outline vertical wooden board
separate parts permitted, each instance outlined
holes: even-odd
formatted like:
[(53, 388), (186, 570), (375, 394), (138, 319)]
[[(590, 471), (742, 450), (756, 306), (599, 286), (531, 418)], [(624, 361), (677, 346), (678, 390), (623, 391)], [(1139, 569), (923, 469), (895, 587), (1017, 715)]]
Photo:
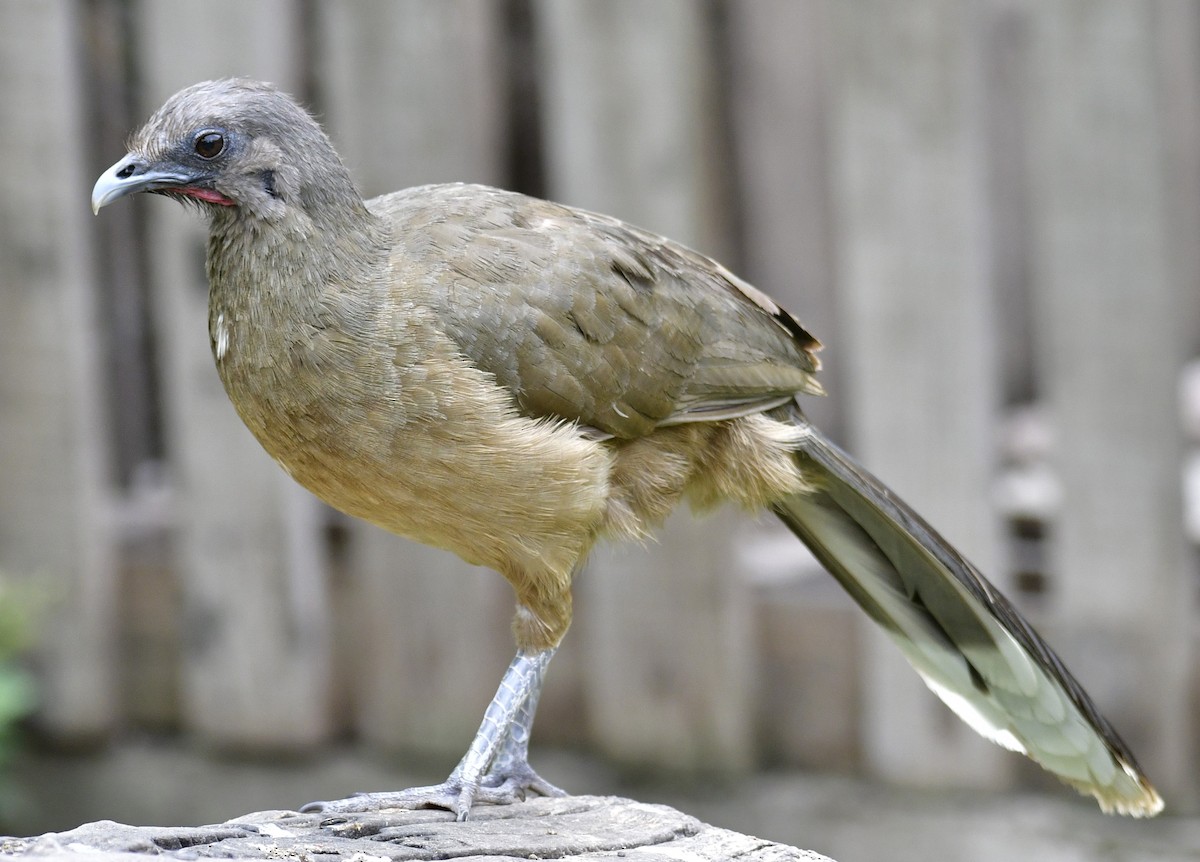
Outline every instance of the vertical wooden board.
[[(329, 731), (330, 617), (318, 503), (295, 485), (263, 452), (236, 416), (216, 376), (207, 336), (207, 289), (203, 264), (205, 227), (195, 214), (161, 199), (135, 202), (148, 208), (150, 271), (157, 291), (168, 443), (181, 499), (178, 535), (184, 586), (184, 715), (186, 724), (212, 745), (241, 748), (296, 748), (320, 741)], [(204, 4), (144, 3), (136, 17), (144, 107), (147, 114), (180, 87), (203, 79), (237, 74), (261, 77), (287, 87), (295, 83), (298, 3), (281, 0), (251, 4), (222, 0)]]
[[(1049, 406), (1062, 444), (1054, 459), (1064, 487), (1064, 508), (1052, 535), (1053, 601), (1061, 621), (1055, 628), (1065, 657), (1165, 791), (1195, 793), (1189, 752), (1187, 678), (1194, 597), (1185, 557), (1180, 496), (1182, 445), (1175, 392), (1189, 336), (1183, 314), (1194, 309), (1194, 284), (1180, 284), (1170, 243), (1178, 237), (1169, 223), (1180, 176), (1169, 159), (1168, 117), (1180, 107), (1165, 101), (1161, 45), (1162, 29), (1188, 26), (1189, 17), (1163, 18), (1185, 8), (1175, 5), (1085, 1), (1030, 6), (1035, 25), (1037, 98), (1033, 127), (1039, 255), (1036, 330)], [(1185, 91), (1194, 102), (1197, 84), (1193, 78)]]
[(402, 539), (362, 523), (355, 528), (348, 610), (357, 626), (343, 673), (349, 677), (355, 710), (353, 726), (366, 741), (395, 751), (420, 753), (451, 759), (445, 770), (466, 750), (514, 650), (509, 628), (512, 605), (511, 591), (499, 575), (485, 568), (471, 567), (449, 553)]
[(723, 512), (700, 521), (684, 509), (669, 518), (653, 548), (631, 545), (601, 547), (578, 579), (576, 613), (582, 620), (587, 718), (593, 743), (609, 758), (636, 771), (661, 769), (684, 772), (744, 770), (753, 760), (753, 722), (754, 642), (749, 589), (736, 568), (733, 521)]
[(33, 579), (51, 604), (39, 648), (40, 724), (54, 735), (78, 741), (111, 731), (115, 717), (114, 625), (116, 620), (113, 539), (106, 527), (108, 464), (100, 372), (100, 334), (96, 331), (89, 248), (87, 200), (90, 187), (81, 143), (87, 140), (79, 91), (74, 3), (0, 3), (0, 80), (6, 81), (5, 120), (0, 126), (0, 150), (7, 165), (25, 168), (0, 172), (0, 285), (4, 312), (0, 314), (0, 577)]
[(1196, 96), (1200, 83), (1200, 6), (1188, 0), (1160, 0), (1161, 12), (1157, 15), (1155, 40), (1160, 59), (1158, 74), (1162, 89), (1160, 99), (1169, 109), (1164, 112), (1164, 134), (1169, 173), (1166, 225), (1173, 282), (1179, 306), (1179, 319), (1185, 322), (1183, 334), (1185, 345), (1194, 358), (1200, 351), (1200, 255), (1200, 243), (1195, 241), (1200, 234), (1200, 99)]
[(688, 244), (719, 259), (729, 257), (728, 210), (721, 205), (719, 173), (726, 166), (717, 164), (715, 93), (703, 5), (683, 0), (664, 0), (658, 3), (537, 0), (534, 7), (543, 74), (544, 136), (548, 183), (556, 200), (624, 218)]
[(1200, 233), (1200, 102), (1196, 92), (1200, 84), (1200, 6), (1188, 0), (1160, 0), (1161, 11), (1156, 17), (1156, 46), (1161, 58), (1159, 69), (1163, 104), (1167, 106), (1164, 133), (1170, 172), (1167, 225), (1173, 278), (1181, 305), (1179, 319), (1186, 322), (1184, 338), (1193, 358), (1200, 352), (1200, 289), (1200, 244), (1194, 240)]
[[(503, 78), (500, 62), (500, 5), (464, 0), (446, 2), (374, 2), (320, 5), (316, 8), (319, 108), (335, 143), (366, 197), (435, 181), (501, 182)], [(354, 691), (356, 728), (367, 740), (391, 748), (432, 752), (444, 757), (464, 751), (515, 647), (508, 630), (512, 609), (511, 592), (498, 574), (471, 566), (447, 552), (424, 547), (361, 523), (352, 525), (351, 618), (360, 625), (345, 670)]]
[[(716, 118), (703, 5), (689, 2), (642, 3), (635, 0), (548, 0), (534, 4), (544, 76), (545, 154), (550, 195), (564, 202), (615, 215), (721, 256), (727, 252), (712, 125)], [(589, 721), (594, 740), (610, 757), (648, 767), (736, 769), (750, 761), (753, 711), (749, 695), (752, 660), (747, 589), (734, 568), (734, 521), (725, 513), (700, 523), (685, 513), (672, 518), (661, 533), (660, 548), (599, 549), (577, 585), (576, 611), (586, 656)]]
[(828, 35), (821, 4), (788, 0), (758, 0), (752, 3), (727, 3), (730, 54), (730, 107), (742, 241), (742, 275), (775, 298), (823, 342), (821, 380), (832, 397), (805, 399), (804, 408), (812, 420), (827, 432), (840, 436), (845, 399), (841, 397), (839, 347), (836, 329), (836, 284), (828, 167)]
[[(826, 5), (836, 56), (831, 76), (832, 164), (845, 366), (851, 436), (858, 456), (994, 579), (998, 539), (987, 502), (997, 387), (985, 263), (987, 245), (972, 8), (949, 0), (921, 0), (911, 3), (870, 2)], [(911, 782), (993, 784), (1003, 780), (1011, 762), (958, 721), (930, 694), (881, 632), (872, 630), (867, 651), (865, 741), (866, 768), (891, 779)]]
[(799, 576), (777, 583), (760, 584), (755, 591), (755, 625), (759, 656), (758, 730), (765, 762), (774, 768), (783, 765), (846, 773), (855, 771), (860, 766), (862, 745), (856, 719), (862, 709), (862, 640), (858, 627), (861, 611), (849, 596), (815, 562)]
[(1003, 334), (996, 345), (1003, 403), (1025, 403), (1037, 397), (1036, 382), (1037, 352), (1032, 328), (1033, 244), (1029, 137), (1031, 32), (1026, 0), (988, 0), (979, 6), (975, 44), (979, 49), (981, 100), (986, 107), (980, 118), (986, 140), (986, 190), (988, 202), (990, 254), (986, 265), (994, 299), (994, 327)]
[(504, 156), (504, 81), (501, 4), (466, 0), (443, 0), (434, 4), (423, 0), (367, 0), (352, 4), (327, 3), (316, 6), (317, 94), (321, 116), (336, 139), (337, 148), (367, 198), (410, 186), (438, 182), (500, 183)]

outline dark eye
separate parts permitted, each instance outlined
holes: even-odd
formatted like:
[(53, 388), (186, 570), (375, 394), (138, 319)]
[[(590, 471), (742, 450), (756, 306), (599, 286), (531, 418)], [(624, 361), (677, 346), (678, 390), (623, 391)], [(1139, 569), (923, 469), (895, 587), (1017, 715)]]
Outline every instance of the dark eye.
[(205, 159), (213, 159), (220, 155), (225, 147), (225, 138), (221, 133), (211, 131), (202, 133), (195, 139), (194, 148), (196, 154)]

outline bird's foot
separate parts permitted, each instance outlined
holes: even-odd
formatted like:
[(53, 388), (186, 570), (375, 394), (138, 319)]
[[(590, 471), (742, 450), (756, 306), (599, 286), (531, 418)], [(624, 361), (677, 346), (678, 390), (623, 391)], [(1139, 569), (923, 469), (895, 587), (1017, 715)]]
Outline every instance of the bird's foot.
[(368, 813), (391, 809), (412, 810), (416, 809), (439, 808), (454, 812), (458, 821), (466, 820), (473, 804), (507, 805), (523, 800), (530, 794), (546, 796), (566, 796), (566, 792), (540, 777), (527, 763), (513, 763), (502, 773), (487, 774), (478, 782), (464, 781), (456, 772), (441, 784), (388, 792), (360, 793), (338, 800), (312, 802), (299, 809), (304, 813), (318, 813), (334, 815)]
[(466, 820), (475, 802), (504, 806), (522, 800), (530, 793), (546, 796), (565, 796), (565, 792), (541, 778), (528, 764), (528, 741), (546, 666), (555, 652), (553, 648), (532, 652), (519, 650), (504, 677), (466, 754), (443, 784), (385, 793), (363, 793), (340, 800), (310, 803), (300, 810), (305, 813), (358, 814), (394, 809), (442, 808), (454, 812), (458, 820)]

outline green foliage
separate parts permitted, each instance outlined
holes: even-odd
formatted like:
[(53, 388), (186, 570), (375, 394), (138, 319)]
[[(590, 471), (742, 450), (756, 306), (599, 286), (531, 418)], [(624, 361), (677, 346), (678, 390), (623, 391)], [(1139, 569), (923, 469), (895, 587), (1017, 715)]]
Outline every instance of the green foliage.
[(37, 701), (33, 678), (17, 661), (19, 654), (28, 647), (32, 634), (33, 622), (41, 603), (35, 590), (26, 584), (18, 584), (0, 574), (0, 770), (13, 754), (17, 743), (16, 736), (17, 723), (34, 709)]

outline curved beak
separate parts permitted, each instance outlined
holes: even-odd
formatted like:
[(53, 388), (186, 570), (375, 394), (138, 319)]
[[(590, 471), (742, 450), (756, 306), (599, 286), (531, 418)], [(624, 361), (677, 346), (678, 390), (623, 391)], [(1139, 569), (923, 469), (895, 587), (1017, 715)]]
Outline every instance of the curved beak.
[(176, 166), (171, 169), (163, 169), (147, 164), (136, 156), (128, 155), (103, 173), (93, 187), (91, 201), (93, 213), (98, 213), (99, 209), (117, 199), (133, 193), (186, 186), (197, 181), (197, 177)]

